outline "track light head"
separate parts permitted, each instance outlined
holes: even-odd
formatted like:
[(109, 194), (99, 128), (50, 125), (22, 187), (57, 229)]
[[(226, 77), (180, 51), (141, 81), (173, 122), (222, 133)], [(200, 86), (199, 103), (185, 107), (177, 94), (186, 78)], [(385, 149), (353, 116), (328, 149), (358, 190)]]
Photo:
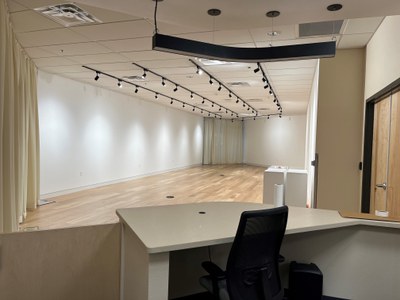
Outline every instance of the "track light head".
[(96, 75), (94, 79), (96, 81), (98, 81), (99, 77), (99, 74), (101, 73), (97, 72), (96, 71)]
[(138, 90), (138, 86), (135, 86), (135, 91), (133, 92), (138, 93), (139, 89)]
[(232, 94), (229, 90), (229, 98), (232, 98)]
[(270, 88), (269, 93), (271, 96), (273, 93), (273, 92)]
[(214, 102), (212, 102), (212, 107), (214, 107)]
[(190, 97), (192, 100), (193, 98), (193, 92), (191, 92)]
[(148, 70), (144, 69), (143, 70), (143, 75), (141, 76), (143, 79), (146, 78), (147, 74), (146, 71)]
[(210, 117), (210, 115), (212, 114), (208, 113), (208, 117)]
[(267, 89), (269, 87), (268, 82), (264, 87), (264, 89)]
[(162, 83), (161, 81), (162, 86), (165, 86), (166, 85), (165, 80), (166, 79), (162, 78)]
[(221, 83), (220, 82), (218, 89), (218, 91), (221, 91), (222, 87)]
[(254, 68), (254, 73), (256, 73), (260, 71), (260, 68), (258, 66), (255, 70)]
[(264, 76), (262, 79), (263, 82), (267, 82), (267, 80)]
[(184, 104), (183, 102), (182, 107), (185, 108), (185, 103)]
[(239, 98), (237, 98), (236, 103), (239, 103)]
[(175, 85), (175, 89), (174, 87), (173, 91), (176, 92), (178, 91), (178, 85)]
[(204, 104), (205, 103), (205, 99), (203, 97), (202, 104)]
[(192, 111), (195, 112), (195, 107), (193, 107)]
[(158, 93), (155, 93), (155, 99), (158, 99)]
[(121, 80), (118, 80), (117, 86), (120, 88), (122, 88), (122, 84)]
[(203, 74), (203, 70), (198, 66), (197, 67), (196, 74), (201, 75)]
[(211, 78), (210, 76), (209, 82), (212, 86), (213, 83), (212, 76)]
[(173, 103), (173, 99), (171, 97), (171, 101), (170, 103), (172, 106)]

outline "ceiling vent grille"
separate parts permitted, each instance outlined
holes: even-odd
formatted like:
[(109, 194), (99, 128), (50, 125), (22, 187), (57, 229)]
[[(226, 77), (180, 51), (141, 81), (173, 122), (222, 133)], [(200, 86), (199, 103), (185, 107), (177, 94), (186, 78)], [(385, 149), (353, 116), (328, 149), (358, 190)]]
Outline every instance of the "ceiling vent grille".
[(239, 82), (229, 82), (228, 85), (232, 87), (248, 87), (251, 85), (247, 82), (237, 81)]
[(326, 35), (334, 35), (339, 34), (344, 21), (343, 20), (340, 20), (336, 21), (329, 21), (323, 22), (307, 23), (299, 24), (299, 37), (323, 36)]
[(60, 24), (66, 27), (81, 25), (87, 24), (102, 23), (99, 19), (82, 9), (76, 5), (71, 3), (65, 3), (67, 4), (52, 5), (44, 7), (35, 8), (35, 10), (48, 17)]

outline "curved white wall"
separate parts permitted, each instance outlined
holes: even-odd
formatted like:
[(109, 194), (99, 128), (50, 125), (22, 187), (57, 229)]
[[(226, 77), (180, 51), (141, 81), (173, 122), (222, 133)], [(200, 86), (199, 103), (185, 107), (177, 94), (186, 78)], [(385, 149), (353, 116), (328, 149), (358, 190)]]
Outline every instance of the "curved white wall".
[(275, 165), (287, 166), (293, 168), (299, 168), (303, 169), (305, 166), (305, 153), (307, 116), (302, 115), (298, 116), (288, 116), (280, 118), (276, 117), (271, 117), (271, 119), (263, 118), (252, 120), (246, 120), (244, 126), (244, 163), (264, 166)]
[(148, 174), (157, 173), (193, 165), (201, 164), (203, 143), (203, 118), (192, 114), (125, 95), (43, 72), (38, 73), (38, 91), (41, 155), (41, 194), (45, 194), (69, 190)]

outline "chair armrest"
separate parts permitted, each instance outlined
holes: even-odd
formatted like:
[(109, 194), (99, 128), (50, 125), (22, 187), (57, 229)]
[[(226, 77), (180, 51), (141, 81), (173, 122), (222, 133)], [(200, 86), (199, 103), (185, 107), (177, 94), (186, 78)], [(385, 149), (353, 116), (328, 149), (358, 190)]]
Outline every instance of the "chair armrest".
[(283, 263), (285, 261), (285, 257), (280, 254), (279, 253), (278, 261), (279, 263)]
[(218, 280), (225, 279), (226, 276), (225, 271), (223, 271), (220, 267), (213, 263), (209, 261), (207, 261), (202, 263), (202, 267), (211, 275), (211, 277), (215, 278)]

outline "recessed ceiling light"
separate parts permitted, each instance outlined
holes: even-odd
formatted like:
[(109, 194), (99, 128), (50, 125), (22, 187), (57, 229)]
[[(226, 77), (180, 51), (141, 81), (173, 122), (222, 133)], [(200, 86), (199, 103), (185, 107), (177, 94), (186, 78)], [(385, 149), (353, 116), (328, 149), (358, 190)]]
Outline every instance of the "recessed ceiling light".
[(214, 16), (219, 16), (221, 14), (221, 10), (220, 9), (212, 8), (214, 9), (210, 9), (207, 11), (208, 15), (212, 16), (216, 17)]
[(280, 14), (280, 12), (278, 11), (268, 11), (266, 14), (267, 17), (274, 18), (279, 16)]
[(343, 5), (341, 4), (332, 4), (328, 6), (327, 9), (329, 11), (337, 11), (342, 9)]

